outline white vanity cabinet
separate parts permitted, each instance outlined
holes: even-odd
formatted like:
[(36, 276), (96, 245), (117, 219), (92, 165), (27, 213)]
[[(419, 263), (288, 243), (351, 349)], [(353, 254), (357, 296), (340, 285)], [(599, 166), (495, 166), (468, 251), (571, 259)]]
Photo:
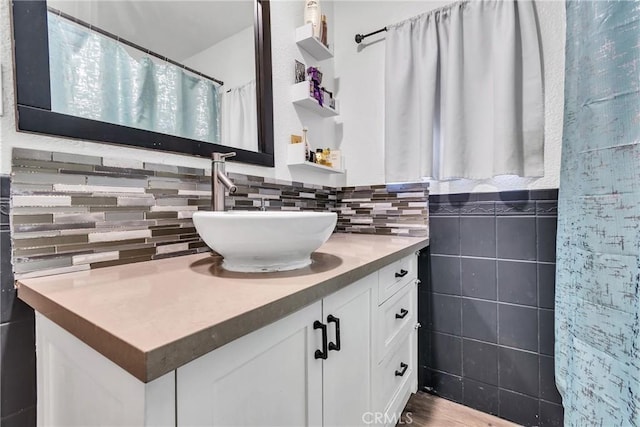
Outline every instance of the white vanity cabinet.
[[(395, 425), (409, 397), (417, 388), (417, 257), (412, 253), (330, 294), (319, 285), (318, 292), (325, 297), (274, 322), (230, 342), (147, 383), (140, 381), (123, 368), (130, 360), (116, 364), (41, 314), (36, 315), (38, 379), (38, 425), (183, 426), (318, 426)], [(189, 352), (188, 348), (182, 347), (176, 351)]]
[(377, 275), (371, 275), (281, 320), (230, 343), (177, 369), (177, 426), (268, 426), (341, 425), (350, 426), (362, 424), (362, 414), (372, 409), (371, 376), (372, 353), (371, 338), (372, 312)]
[(41, 427), (56, 426), (98, 426), (121, 427), (141, 426), (152, 427), (168, 427), (175, 426), (175, 373), (170, 372), (148, 383), (141, 382), (123, 369), (41, 314), (36, 311), (36, 350), (37, 372), (37, 425)]
[[(323, 302), (323, 319), (328, 325), (329, 342), (327, 359), (323, 361), (323, 425), (328, 426), (352, 426), (362, 424), (363, 414), (372, 410), (372, 393), (371, 372), (373, 359), (372, 346), (372, 328), (375, 286), (377, 285), (377, 275), (373, 274), (364, 278), (345, 288), (324, 298)], [(339, 346), (335, 345), (339, 339)]]
[(417, 344), (415, 331), (417, 310), (416, 277), (417, 268), (415, 255), (411, 255), (366, 277), (283, 319), (237, 340), (177, 369), (177, 426), (247, 426), (304, 425), (347, 426), (377, 424), (394, 425), (410, 395), (417, 387)]
[(315, 321), (321, 318), (322, 302), (317, 302), (279, 321), (238, 339), (177, 369), (177, 426), (287, 426), (322, 425), (322, 365), (313, 355), (322, 345), (322, 337), (313, 327)]
[(373, 375), (374, 405), (382, 415), (375, 424), (390, 426), (396, 425), (402, 411), (411, 394), (417, 390), (417, 329), (420, 325), (417, 321), (417, 256), (411, 255), (385, 267), (379, 271), (379, 280), (378, 305), (375, 320), (375, 335), (374, 350), (376, 366)]

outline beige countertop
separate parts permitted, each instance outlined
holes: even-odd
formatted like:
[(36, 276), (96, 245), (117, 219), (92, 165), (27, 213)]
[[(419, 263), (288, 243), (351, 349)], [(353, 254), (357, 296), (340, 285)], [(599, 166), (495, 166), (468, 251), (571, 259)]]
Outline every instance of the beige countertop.
[(284, 317), (365, 276), (396, 260), (428, 245), (427, 238), (347, 234), (335, 234), (312, 255), (312, 266), (290, 272), (266, 273), (233, 273), (219, 267), (219, 259), (207, 254), (192, 255), (39, 278), (19, 280), (18, 297), (143, 382), (149, 382), (237, 338)]

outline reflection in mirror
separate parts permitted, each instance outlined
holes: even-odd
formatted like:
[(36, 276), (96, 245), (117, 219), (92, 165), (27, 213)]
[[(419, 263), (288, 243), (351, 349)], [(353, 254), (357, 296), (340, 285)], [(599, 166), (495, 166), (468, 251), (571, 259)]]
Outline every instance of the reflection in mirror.
[(48, 0), (48, 29), (52, 111), (65, 114), (254, 151), (258, 151), (255, 49), (253, 21), (254, 0), (211, 1), (83, 0)]

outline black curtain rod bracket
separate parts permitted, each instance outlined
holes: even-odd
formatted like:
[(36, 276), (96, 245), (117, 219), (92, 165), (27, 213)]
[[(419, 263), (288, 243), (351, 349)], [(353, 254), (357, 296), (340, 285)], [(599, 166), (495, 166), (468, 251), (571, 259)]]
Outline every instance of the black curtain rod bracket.
[(366, 38), (373, 35), (377, 34), (381, 32), (387, 31), (387, 27), (384, 27), (380, 29), (370, 33), (364, 35), (360, 34), (356, 34), (355, 37), (355, 41), (358, 45), (359, 44)]

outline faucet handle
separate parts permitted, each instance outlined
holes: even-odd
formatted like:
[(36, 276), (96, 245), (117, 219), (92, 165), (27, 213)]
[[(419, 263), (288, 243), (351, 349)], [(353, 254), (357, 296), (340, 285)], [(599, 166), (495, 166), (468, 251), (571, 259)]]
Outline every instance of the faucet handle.
[(213, 161), (223, 161), (228, 158), (236, 156), (237, 153), (235, 152), (223, 153), (214, 152), (213, 154), (212, 152), (212, 157)]

